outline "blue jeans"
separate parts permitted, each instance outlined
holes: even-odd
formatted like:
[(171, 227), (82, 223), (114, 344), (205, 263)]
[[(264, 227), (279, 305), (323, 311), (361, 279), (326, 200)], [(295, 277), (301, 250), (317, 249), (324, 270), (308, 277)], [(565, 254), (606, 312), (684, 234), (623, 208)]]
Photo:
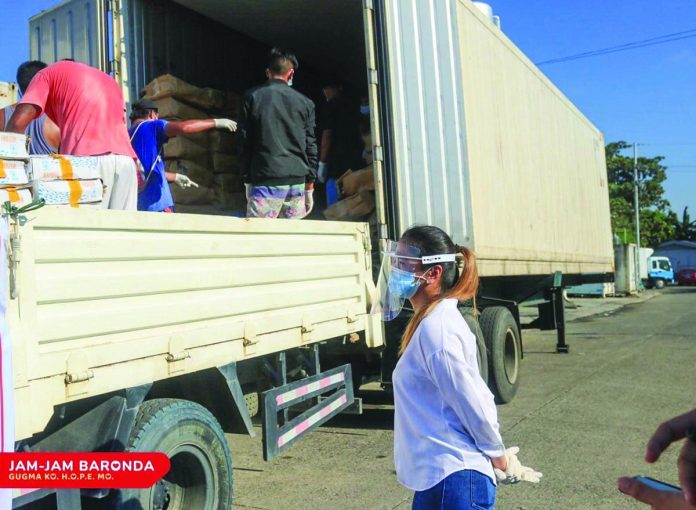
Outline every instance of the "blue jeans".
[(473, 470), (461, 470), (450, 475), (433, 487), (424, 491), (416, 491), (413, 499), (412, 510), (493, 510), (495, 503), (496, 488), (489, 477)]

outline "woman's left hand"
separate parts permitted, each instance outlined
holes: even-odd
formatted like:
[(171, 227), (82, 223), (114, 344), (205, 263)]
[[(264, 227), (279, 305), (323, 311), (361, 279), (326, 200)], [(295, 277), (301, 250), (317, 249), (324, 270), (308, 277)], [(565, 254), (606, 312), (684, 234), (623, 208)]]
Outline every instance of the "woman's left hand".
[(534, 470), (533, 468), (527, 467), (522, 465), (517, 456), (519, 452), (519, 447), (511, 447), (506, 450), (507, 467), (504, 471), (494, 466), (494, 470), (498, 482), (508, 484), (517, 483), (521, 481), (525, 481), (533, 483), (539, 483), (543, 474)]

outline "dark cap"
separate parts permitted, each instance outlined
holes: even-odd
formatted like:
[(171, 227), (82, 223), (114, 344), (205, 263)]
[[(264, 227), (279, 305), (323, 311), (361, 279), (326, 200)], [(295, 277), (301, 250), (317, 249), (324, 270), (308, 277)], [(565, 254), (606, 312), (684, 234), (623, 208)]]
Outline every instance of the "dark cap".
[(134, 103), (132, 109), (141, 111), (146, 110), (159, 110), (155, 102), (151, 100), (143, 98)]

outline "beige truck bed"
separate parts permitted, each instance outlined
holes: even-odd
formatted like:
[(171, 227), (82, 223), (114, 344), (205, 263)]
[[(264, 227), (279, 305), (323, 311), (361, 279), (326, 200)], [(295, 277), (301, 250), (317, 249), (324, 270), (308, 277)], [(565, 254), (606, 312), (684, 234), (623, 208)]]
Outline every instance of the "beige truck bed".
[(368, 314), (373, 291), (369, 232), (366, 224), (276, 220), (251, 220), (220, 217), (45, 208), (27, 215), (28, 220), (21, 228), (21, 262), (9, 272), (17, 281), (18, 296), (9, 301), (8, 317), (13, 346), (18, 440), (42, 430), (53, 413), (53, 407), (62, 403), (362, 331), (370, 348), (383, 343), (381, 322)]

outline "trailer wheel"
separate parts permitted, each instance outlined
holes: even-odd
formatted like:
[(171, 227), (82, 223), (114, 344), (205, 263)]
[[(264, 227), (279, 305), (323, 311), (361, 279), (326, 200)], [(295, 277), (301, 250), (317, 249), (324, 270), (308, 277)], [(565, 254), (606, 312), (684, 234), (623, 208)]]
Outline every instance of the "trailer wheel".
[(665, 280), (664, 280), (660, 278), (654, 280), (654, 288), (659, 290), (664, 288), (666, 285)]
[(486, 346), (483, 334), (478, 320), (474, 315), (472, 308), (464, 307), (459, 309), (460, 311), (470, 329), (476, 338), (477, 346), (477, 357), (480, 374), (483, 380), (488, 384), (489, 374), (488, 350)]
[(170, 457), (171, 465), (169, 473), (149, 490), (125, 489), (114, 492), (115, 508), (122, 510), (181, 510), (196, 509), (207, 510), (230, 509), (232, 502), (232, 460), (230, 451), (223, 432), (218, 422), (208, 410), (196, 403), (177, 399), (155, 399), (142, 403), (129, 440), (128, 451), (162, 451)]
[(501, 404), (510, 402), (515, 396), (519, 386), (521, 358), (521, 345), (519, 329), (511, 312), (506, 307), (490, 307), (483, 310), (480, 319), (480, 324), (488, 350), (489, 368), (489, 386), (495, 396), (496, 403)]

